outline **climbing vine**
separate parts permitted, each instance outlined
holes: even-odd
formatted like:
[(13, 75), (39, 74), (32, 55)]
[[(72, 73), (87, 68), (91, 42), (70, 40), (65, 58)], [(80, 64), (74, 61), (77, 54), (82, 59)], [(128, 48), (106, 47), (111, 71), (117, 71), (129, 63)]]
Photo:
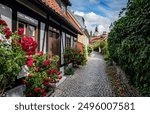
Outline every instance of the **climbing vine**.
[(125, 16), (121, 17), (118, 21), (113, 24), (108, 40), (108, 45), (110, 56), (115, 62), (119, 64), (129, 77), (130, 82), (136, 87), (138, 88), (142, 95), (146, 96), (150, 96), (150, 28), (149, 30), (150, 24), (150, 4), (149, 0), (129, 0), (128, 3), (127, 7), (125, 11)]

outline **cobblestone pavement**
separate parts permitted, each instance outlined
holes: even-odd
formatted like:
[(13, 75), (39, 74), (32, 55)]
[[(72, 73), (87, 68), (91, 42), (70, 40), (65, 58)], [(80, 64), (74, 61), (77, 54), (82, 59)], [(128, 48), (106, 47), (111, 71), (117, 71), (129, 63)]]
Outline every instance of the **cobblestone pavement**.
[(110, 97), (114, 96), (111, 89), (108, 79), (108, 78), (105, 72), (105, 61), (104, 61), (102, 56), (98, 53), (97, 52), (93, 52), (93, 53), (89, 59), (86, 66), (81, 67), (74, 72), (76, 73), (72, 76), (67, 76), (67, 78), (63, 83), (58, 86), (55, 92), (52, 96), (57, 97)]

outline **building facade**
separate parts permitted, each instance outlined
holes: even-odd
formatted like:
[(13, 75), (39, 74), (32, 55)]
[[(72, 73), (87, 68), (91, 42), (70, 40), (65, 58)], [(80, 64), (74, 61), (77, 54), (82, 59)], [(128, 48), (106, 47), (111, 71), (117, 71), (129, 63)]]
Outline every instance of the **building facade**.
[(59, 67), (62, 72), (64, 71), (64, 58), (63, 54), (66, 47), (74, 47), (77, 43), (78, 34), (82, 34), (80, 30), (76, 27), (72, 21), (68, 19), (67, 8), (67, 6), (71, 6), (71, 4), (69, 0), (4, 0), (0, 1), (0, 17), (8, 23), (9, 28), (13, 31), (15, 31), (20, 28), (24, 28), (24, 35), (30, 36), (38, 42), (38, 47), (37, 51), (42, 51), (46, 53), (49, 52), (59, 56), (60, 58)]

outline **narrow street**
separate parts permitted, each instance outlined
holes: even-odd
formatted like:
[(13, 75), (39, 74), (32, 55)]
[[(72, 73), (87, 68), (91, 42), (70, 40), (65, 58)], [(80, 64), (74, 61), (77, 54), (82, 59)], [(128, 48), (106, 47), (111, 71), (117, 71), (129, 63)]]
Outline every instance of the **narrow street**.
[(72, 76), (67, 76), (67, 78), (63, 83), (58, 86), (55, 92), (52, 96), (57, 97), (110, 97), (114, 96), (111, 89), (110, 84), (108, 80), (108, 78), (105, 72), (105, 62), (103, 58), (99, 53), (95, 52), (94, 51), (88, 61), (86, 66), (81, 67), (74, 72), (76, 73)]

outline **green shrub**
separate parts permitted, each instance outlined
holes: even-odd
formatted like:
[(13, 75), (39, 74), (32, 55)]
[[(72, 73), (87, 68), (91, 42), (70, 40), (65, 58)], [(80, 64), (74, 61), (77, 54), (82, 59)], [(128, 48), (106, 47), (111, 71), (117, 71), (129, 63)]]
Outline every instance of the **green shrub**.
[(65, 71), (65, 75), (74, 75), (75, 70), (72, 68), (67, 68)]
[(96, 41), (93, 45), (93, 47), (94, 51), (98, 51), (100, 46), (100, 41)]
[(100, 41), (100, 45), (99, 46), (101, 49), (104, 48), (105, 45), (107, 45), (107, 42), (105, 41)]
[(91, 54), (93, 50), (92, 46), (89, 45), (87, 48), (88, 52), (88, 56), (89, 55)]
[(111, 31), (108, 38), (108, 47), (110, 55), (110, 56), (115, 62), (119, 64), (129, 77), (130, 82), (136, 87), (137, 87), (144, 97), (145, 96), (150, 96), (150, 34), (149, 36), (150, 31), (149, 26), (150, 28), (150, 4), (149, 0), (130, 0), (126, 9), (126, 11), (125, 16), (120, 18), (117, 22), (115, 22)]
[(83, 53), (76, 49), (68, 48), (65, 50), (64, 56), (65, 60), (65, 64), (74, 63), (72, 64), (81, 65), (85, 65), (87, 61), (86, 56), (85, 54), (87, 53), (83, 52)]

